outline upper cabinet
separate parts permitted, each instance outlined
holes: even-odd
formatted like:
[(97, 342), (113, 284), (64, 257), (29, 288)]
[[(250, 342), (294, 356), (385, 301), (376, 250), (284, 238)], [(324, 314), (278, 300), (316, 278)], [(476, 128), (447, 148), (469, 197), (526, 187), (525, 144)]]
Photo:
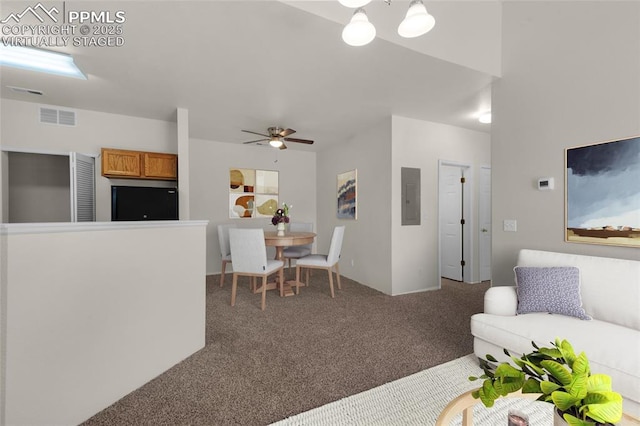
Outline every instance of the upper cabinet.
[(177, 180), (177, 155), (172, 154), (122, 150), (106, 148), (102, 148), (102, 176), (114, 178), (129, 178), (142, 179), (165, 180)]

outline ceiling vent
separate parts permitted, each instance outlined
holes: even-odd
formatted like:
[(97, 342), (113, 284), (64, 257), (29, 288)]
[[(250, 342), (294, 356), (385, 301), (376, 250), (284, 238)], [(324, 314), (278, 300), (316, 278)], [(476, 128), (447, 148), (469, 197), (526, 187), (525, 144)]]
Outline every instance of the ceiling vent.
[(6, 86), (10, 89), (15, 92), (26, 94), (39, 95), (43, 95), (43, 92), (39, 90), (12, 86)]
[(76, 115), (75, 111), (66, 110), (44, 107), (40, 107), (40, 123), (49, 124), (61, 125), (66, 126), (76, 126)]

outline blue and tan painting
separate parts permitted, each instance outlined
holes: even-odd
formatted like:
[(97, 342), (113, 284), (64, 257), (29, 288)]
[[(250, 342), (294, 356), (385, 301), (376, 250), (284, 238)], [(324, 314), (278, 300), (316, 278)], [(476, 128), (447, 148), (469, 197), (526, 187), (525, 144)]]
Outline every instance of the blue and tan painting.
[(627, 139), (568, 149), (566, 158), (567, 164), (567, 222), (566, 231), (567, 241), (632, 246), (640, 247), (640, 137)]
[(337, 218), (342, 219), (357, 219), (356, 177), (356, 170), (346, 172), (338, 175), (337, 190)]

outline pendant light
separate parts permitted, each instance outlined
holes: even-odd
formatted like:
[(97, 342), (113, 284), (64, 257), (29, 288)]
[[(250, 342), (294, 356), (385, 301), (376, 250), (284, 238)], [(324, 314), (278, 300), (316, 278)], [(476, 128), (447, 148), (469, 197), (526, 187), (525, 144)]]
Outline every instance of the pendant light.
[(376, 37), (376, 29), (369, 21), (365, 11), (363, 8), (356, 9), (350, 22), (345, 27), (342, 32), (342, 38), (345, 43), (352, 46), (362, 46), (371, 42)]
[(412, 38), (420, 36), (431, 30), (435, 25), (435, 18), (427, 12), (422, 0), (412, 0), (411, 2), (405, 18), (400, 24), (398, 28), (398, 34), (403, 37), (408, 38)]

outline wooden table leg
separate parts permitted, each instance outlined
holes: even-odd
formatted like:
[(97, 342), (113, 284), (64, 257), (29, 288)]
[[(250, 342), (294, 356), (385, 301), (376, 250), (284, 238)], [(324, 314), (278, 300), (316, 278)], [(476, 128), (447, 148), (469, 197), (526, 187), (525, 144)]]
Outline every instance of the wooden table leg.
[[(284, 281), (283, 283), (279, 283), (276, 278), (276, 283), (270, 283), (271, 285), (268, 286), (267, 289), (268, 290), (275, 288), (279, 289), (281, 297), (285, 297), (294, 296), (295, 292), (293, 291), (291, 283), (296, 281)], [(280, 260), (284, 262), (284, 258), (283, 254), (284, 246), (275, 246), (276, 252), (275, 259)], [(275, 284), (275, 287), (272, 287), (273, 284)]]

